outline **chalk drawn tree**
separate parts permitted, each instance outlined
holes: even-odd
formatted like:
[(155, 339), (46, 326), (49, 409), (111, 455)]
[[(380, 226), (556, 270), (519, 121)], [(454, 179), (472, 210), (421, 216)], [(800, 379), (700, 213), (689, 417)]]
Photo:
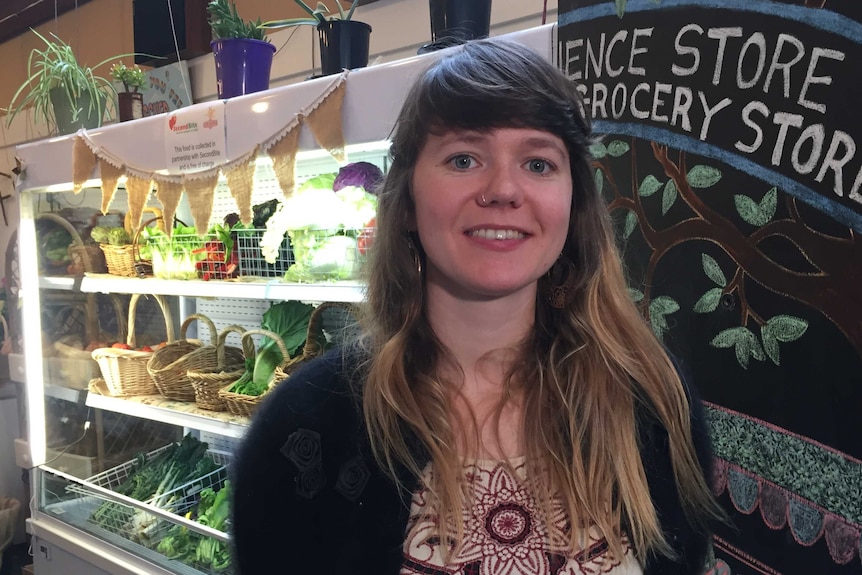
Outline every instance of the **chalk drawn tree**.
[[(711, 335), (712, 347), (733, 349), (740, 365), (746, 369), (752, 359), (780, 364), (781, 344), (792, 342), (804, 336), (808, 322), (791, 314), (761, 315), (751, 303), (746, 291), (751, 280), (770, 291), (802, 303), (822, 313), (838, 328), (856, 350), (862, 355), (862, 297), (858, 294), (862, 283), (862, 246), (852, 229), (843, 236), (830, 235), (806, 223), (795, 198), (786, 195), (785, 216), (777, 217), (779, 190), (770, 187), (756, 199), (753, 192), (733, 194), (734, 213), (724, 213), (701, 198), (704, 193), (721, 194), (722, 170), (702, 163), (688, 167), (686, 151), (673, 151), (655, 142), (648, 143), (656, 167), (647, 174), (638, 174), (637, 140), (625, 141), (617, 139), (593, 145), (597, 185), (608, 200), (611, 212), (622, 216), (620, 236), (625, 241), (639, 228), (650, 252), (644, 273), (643, 291), (631, 288), (631, 296), (641, 307), (657, 336), (662, 337), (669, 330), (668, 317), (680, 310), (680, 304), (670, 296), (652, 293), (656, 266), (673, 247), (695, 240), (709, 242), (727, 254), (735, 265), (735, 269), (723, 269), (711, 255), (703, 253), (698, 264), (713, 286), (703, 293), (692, 307), (692, 312), (704, 314), (715, 311), (724, 297), (735, 296), (740, 311), (739, 325)], [(807, 263), (806, 269), (792, 269), (762, 248), (765, 241), (778, 237), (789, 241)], [(682, 202), (689, 217), (677, 218), (661, 228), (649, 219), (645, 208), (648, 202), (660, 202), (662, 217), (678, 202)], [(618, 188), (610, 161), (630, 161), (632, 189), (628, 193)]]

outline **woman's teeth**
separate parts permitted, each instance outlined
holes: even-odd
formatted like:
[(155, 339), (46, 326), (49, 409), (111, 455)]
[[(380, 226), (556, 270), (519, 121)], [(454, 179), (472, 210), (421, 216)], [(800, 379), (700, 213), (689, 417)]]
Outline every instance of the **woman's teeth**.
[(502, 240), (521, 239), (526, 235), (518, 230), (482, 229), (470, 231), (469, 236), (492, 240)]

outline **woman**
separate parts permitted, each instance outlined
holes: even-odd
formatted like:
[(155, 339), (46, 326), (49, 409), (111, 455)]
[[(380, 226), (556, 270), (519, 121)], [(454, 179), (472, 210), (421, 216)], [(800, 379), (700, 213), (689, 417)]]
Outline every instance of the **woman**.
[(708, 544), (708, 521), (720, 515), (706, 485), (704, 467), (710, 458), (702, 417), (668, 357), (630, 301), (605, 206), (595, 189), (589, 151), (589, 131), (575, 87), (554, 67), (523, 46), (496, 41), (474, 41), (435, 62), (416, 82), (399, 116), (393, 136), (391, 168), (380, 191), (375, 247), (369, 265), (367, 308), (361, 341), (308, 364), (281, 384), (257, 414), (235, 465), (234, 536), (237, 563), (242, 575), (261, 573), (512, 573), (701, 573)]

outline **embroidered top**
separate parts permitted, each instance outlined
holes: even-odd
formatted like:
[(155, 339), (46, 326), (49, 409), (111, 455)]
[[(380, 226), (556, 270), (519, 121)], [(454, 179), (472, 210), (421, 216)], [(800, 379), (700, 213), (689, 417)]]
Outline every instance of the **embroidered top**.
[[(427, 488), (423, 488), (414, 494), (407, 529), (401, 575), (642, 575), (642, 569), (634, 557), (627, 538), (623, 538), (624, 556), (618, 560), (610, 554), (608, 543), (591, 527), (585, 548), (573, 550), (569, 547), (570, 524), (561, 504), (553, 504), (551, 518), (542, 523), (538, 505), (525, 487), (526, 466), (524, 457), (512, 460), (509, 465), (499, 462), (482, 460), (465, 464), (466, 478), (472, 489), (472, 501), (465, 502), (463, 512), (465, 541), (459, 553), (446, 565), (436, 530), (437, 516), (429, 509)], [(429, 465), (423, 476), (423, 485), (427, 485), (431, 471)]]

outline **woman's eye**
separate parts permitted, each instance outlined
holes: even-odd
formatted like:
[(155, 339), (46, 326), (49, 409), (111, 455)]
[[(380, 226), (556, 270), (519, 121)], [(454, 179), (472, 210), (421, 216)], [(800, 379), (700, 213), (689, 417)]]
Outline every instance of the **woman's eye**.
[(534, 173), (540, 174), (544, 174), (549, 172), (552, 168), (550, 164), (546, 160), (538, 159), (532, 159), (527, 162), (527, 166), (529, 170)]
[(464, 154), (460, 154), (450, 159), (450, 163), (457, 169), (468, 169), (473, 166), (474, 162), (473, 158), (471, 156)]

